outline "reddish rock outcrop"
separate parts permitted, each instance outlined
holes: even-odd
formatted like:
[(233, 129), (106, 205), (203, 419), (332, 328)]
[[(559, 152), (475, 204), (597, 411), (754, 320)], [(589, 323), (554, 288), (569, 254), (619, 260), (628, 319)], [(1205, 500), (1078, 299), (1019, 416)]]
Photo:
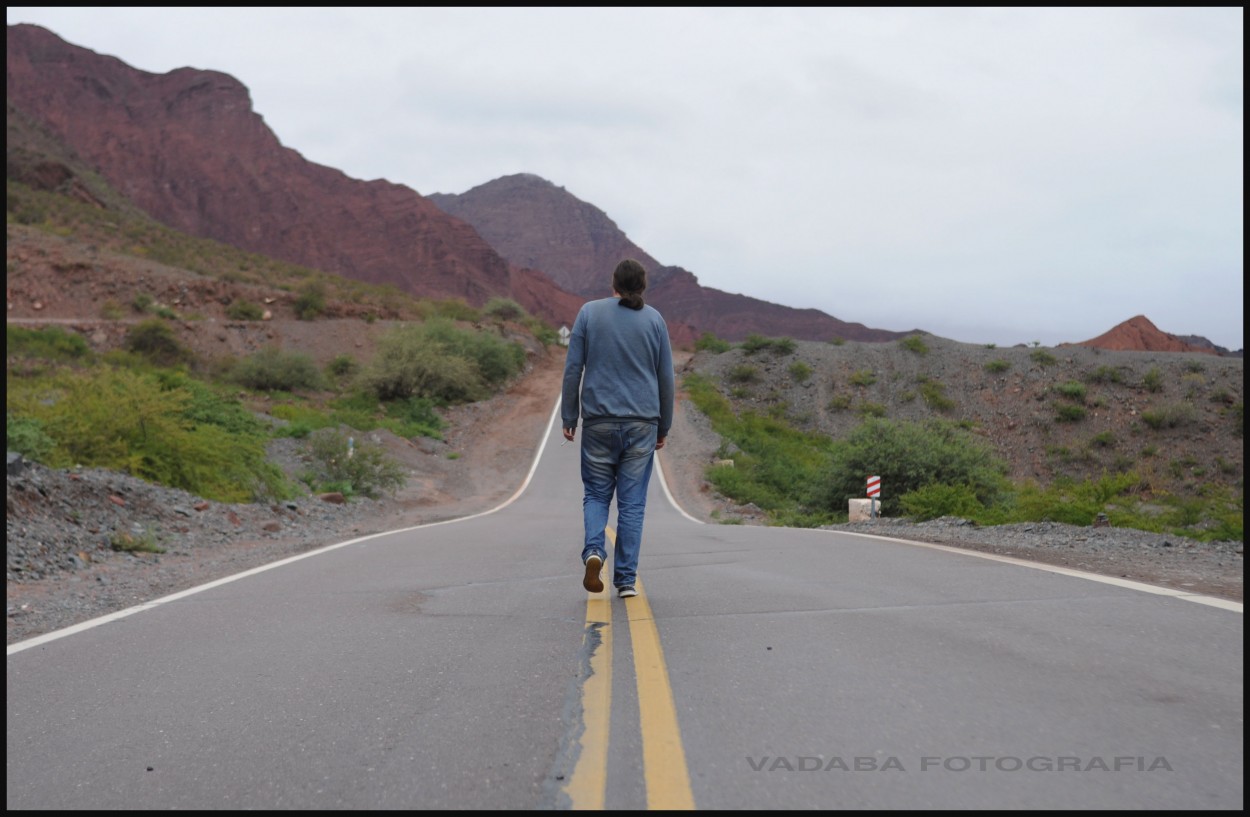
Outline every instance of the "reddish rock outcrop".
[[(357, 181), (334, 169), (312, 163), (282, 144), (253, 109), (247, 87), (225, 73), (185, 68), (159, 75), (135, 69), (117, 59), (74, 46), (37, 25), (8, 26), (7, 47), (7, 102), (43, 126), (91, 165), (122, 194), (159, 221), (189, 234), (210, 238), (285, 261), (376, 284), (388, 283), (423, 298), (459, 298), (477, 307), (496, 296), (513, 297), (536, 315), (558, 324), (572, 321), (582, 300), (533, 272), (521, 273), (495, 251), (470, 225), (449, 215), (412, 189), (383, 180)], [(524, 282), (524, 292), (513, 293), (513, 282)]]
[(1073, 344), (1062, 344), (1126, 351), (1193, 352), (1207, 354), (1219, 354), (1214, 348), (1193, 345), (1172, 334), (1162, 332), (1145, 315), (1138, 315), (1117, 325), (1107, 332), (1094, 338)]

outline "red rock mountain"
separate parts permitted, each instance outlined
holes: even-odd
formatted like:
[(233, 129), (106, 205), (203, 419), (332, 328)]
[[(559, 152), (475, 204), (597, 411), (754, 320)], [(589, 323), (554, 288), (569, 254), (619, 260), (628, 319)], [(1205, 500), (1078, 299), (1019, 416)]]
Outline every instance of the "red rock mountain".
[[(563, 188), (532, 174), (517, 174), (499, 178), (458, 195), (434, 193), (427, 197), (445, 211), (470, 223), (498, 251), (512, 262), (542, 269), (562, 287), (589, 298), (603, 297), (613, 268), (622, 258), (633, 257), (648, 269), (650, 286), (647, 300), (663, 313), (671, 325), (682, 324), (696, 335), (708, 331), (724, 340), (739, 341), (752, 334), (824, 341), (837, 337), (849, 340), (879, 342), (903, 338), (908, 332), (873, 329), (858, 323), (848, 323), (814, 309), (798, 309), (702, 286), (694, 275), (681, 267), (665, 266), (631, 241), (603, 211), (573, 196)], [(675, 343), (685, 330), (673, 330)]]
[(1124, 350), (1174, 352), (1193, 352), (1209, 354), (1218, 354), (1217, 350), (1209, 345), (1202, 346), (1189, 343), (1174, 335), (1160, 331), (1145, 315), (1138, 315), (1117, 325), (1107, 332), (1094, 338), (1073, 344), (1063, 344), (1100, 348), (1110, 350)]
[(387, 283), (424, 298), (460, 298), (478, 307), (494, 296), (511, 297), (532, 313), (557, 324), (571, 322), (584, 299), (560, 288), (540, 271), (508, 263), (470, 225), (449, 215), (410, 188), (382, 180), (362, 181), (309, 161), (281, 143), (253, 109), (247, 88), (228, 74), (185, 68), (160, 75), (137, 70), (117, 59), (74, 46), (37, 25), (8, 26), (7, 45), (7, 103), (51, 132), (139, 208), (175, 229), (290, 262), (373, 283)]

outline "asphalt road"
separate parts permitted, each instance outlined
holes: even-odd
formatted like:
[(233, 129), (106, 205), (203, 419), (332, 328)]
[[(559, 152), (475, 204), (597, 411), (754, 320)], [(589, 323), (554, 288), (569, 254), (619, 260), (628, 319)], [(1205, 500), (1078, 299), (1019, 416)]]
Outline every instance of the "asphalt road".
[(628, 600), (583, 591), (580, 584), (581, 495), (577, 444), (563, 445), (553, 422), (528, 481), (507, 504), (485, 515), (346, 542), (73, 628), (8, 647), (7, 809), (1042, 809), (1241, 809), (1243, 805), (1243, 639), (1241, 606), (915, 543), (823, 531), (701, 524), (683, 515), (653, 480), (641, 561), (641, 596)]

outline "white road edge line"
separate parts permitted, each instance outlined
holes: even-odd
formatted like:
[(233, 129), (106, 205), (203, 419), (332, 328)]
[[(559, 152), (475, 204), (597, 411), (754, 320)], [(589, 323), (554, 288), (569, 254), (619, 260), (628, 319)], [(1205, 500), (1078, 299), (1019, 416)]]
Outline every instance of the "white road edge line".
[(1011, 557), (937, 544), (907, 540), (873, 534), (843, 531), (821, 531), (816, 532), (856, 536), (939, 550), (1001, 562), (1094, 581), (1143, 592), (1173, 597), (1243, 614), (1243, 603), (1144, 583)]
[(420, 529), (470, 520), (494, 513), (508, 506), (521, 496), (530, 483), (559, 416), (560, 403), (558, 399), (530, 469), (522, 484), (514, 494), (498, 506), (486, 511), (463, 517), (367, 535), (331, 545), (273, 562), (128, 608), (29, 639), (8, 645), (6, 653), (10, 656), (22, 651), (147, 610), (253, 575), (304, 559), (375, 538)]

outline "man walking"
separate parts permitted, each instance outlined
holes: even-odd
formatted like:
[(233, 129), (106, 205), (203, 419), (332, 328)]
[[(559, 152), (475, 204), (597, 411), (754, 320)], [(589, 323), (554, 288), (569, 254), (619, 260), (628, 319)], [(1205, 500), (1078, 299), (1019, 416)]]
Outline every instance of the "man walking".
[(617, 527), (612, 581), (621, 599), (636, 596), (637, 572), (648, 488), (656, 450), (663, 447), (672, 424), (675, 386), (671, 347), (666, 323), (658, 311), (644, 303), (643, 294), (647, 286), (646, 271), (636, 260), (626, 259), (615, 267), (612, 283), (613, 297), (586, 302), (579, 311), (570, 336), (563, 376), (561, 412), (563, 435), (567, 441), (574, 441), (579, 416), (582, 422), (581, 473), (583, 484), (584, 543), (581, 555), (584, 566), (583, 587), (590, 592), (602, 592), (601, 568), (606, 558), (605, 534), (612, 497), (617, 500)]

